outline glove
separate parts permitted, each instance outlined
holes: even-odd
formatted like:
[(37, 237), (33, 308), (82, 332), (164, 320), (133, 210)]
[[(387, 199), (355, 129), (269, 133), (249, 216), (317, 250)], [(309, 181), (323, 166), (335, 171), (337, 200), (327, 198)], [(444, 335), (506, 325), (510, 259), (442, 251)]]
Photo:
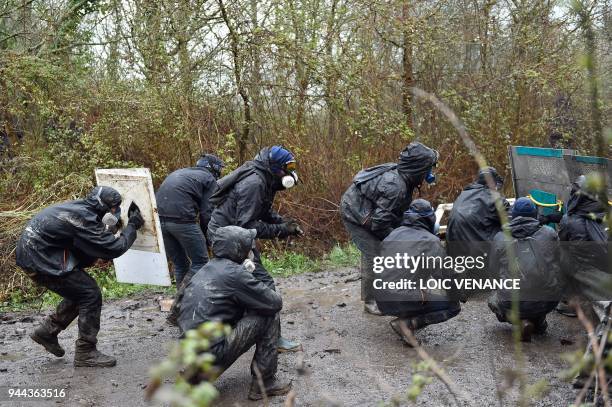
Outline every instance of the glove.
[(540, 215), (538, 218), (540, 224), (544, 225), (550, 223), (555, 223), (557, 224), (561, 222), (563, 215), (563, 213), (557, 211), (553, 213), (548, 215)]
[(302, 236), (304, 233), (300, 226), (296, 221), (292, 220), (290, 221), (285, 223), (286, 228), (289, 236)]
[(132, 202), (128, 210), (128, 224), (130, 224), (134, 226), (136, 230), (138, 230), (143, 226), (145, 222), (141, 214), (139, 207), (133, 202)]

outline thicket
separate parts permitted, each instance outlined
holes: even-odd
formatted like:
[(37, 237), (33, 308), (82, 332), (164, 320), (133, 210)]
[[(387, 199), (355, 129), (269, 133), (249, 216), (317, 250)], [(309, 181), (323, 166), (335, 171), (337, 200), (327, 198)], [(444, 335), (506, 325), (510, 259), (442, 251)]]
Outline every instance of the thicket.
[[(193, 164), (201, 152), (216, 152), (233, 168), (266, 145), (281, 143), (297, 153), (303, 185), (280, 195), (277, 209), (303, 222), (308, 237), (290, 248), (315, 255), (346, 239), (336, 206), (355, 172), (367, 165), (394, 160), (404, 145), (415, 138), (441, 151), (437, 185), (421, 192), (435, 203), (452, 201), (464, 185), (472, 179), (477, 168), (451, 127), (432, 106), (411, 96), (413, 86), (435, 94), (455, 111), (487, 159), (509, 180), (507, 145), (571, 146), (586, 154), (595, 154), (601, 120), (609, 127), (612, 26), (609, 1), (582, 1), (583, 16), (578, 16), (565, 1), (518, 0), (506, 1), (379, 0), (375, 1), (329, 0), (181, 0), (172, 2), (140, 0), (9, 0), (0, 2), (0, 281), (20, 286), (23, 276), (15, 273), (13, 250), (24, 222), (41, 207), (60, 200), (81, 197), (94, 185), (93, 170), (102, 167), (150, 167), (157, 186), (171, 170)], [(584, 34), (580, 22), (586, 18), (592, 27), (594, 58), (586, 61)], [(587, 72), (596, 72), (600, 93), (593, 107)], [(509, 181), (505, 192), (512, 194)]]

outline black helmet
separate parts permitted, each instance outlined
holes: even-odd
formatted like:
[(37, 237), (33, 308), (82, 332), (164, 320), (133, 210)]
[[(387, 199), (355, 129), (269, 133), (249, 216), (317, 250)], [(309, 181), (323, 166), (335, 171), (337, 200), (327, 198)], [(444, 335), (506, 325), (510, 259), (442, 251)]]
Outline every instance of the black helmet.
[(95, 186), (88, 195), (87, 200), (92, 202), (100, 213), (104, 213), (110, 211), (110, 209), (117, 206), (121, 204), (122, 198), (119, 192), (115, 189), (111, 187), (105, 186)]
[(209, 169), (214, 176), (218, 179), (221, 175), (222, 170), (225, 166), (224, 162), (218, 157), (212, 154), (203, 154), (196, 163), (196, 167), (201, 167)]

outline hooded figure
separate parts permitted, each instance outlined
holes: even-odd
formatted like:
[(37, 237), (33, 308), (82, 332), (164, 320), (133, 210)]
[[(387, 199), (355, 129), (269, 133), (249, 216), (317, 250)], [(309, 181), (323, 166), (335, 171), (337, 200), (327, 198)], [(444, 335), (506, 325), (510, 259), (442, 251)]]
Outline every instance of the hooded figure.
[(209, 350), (215, 357), (215, 366), (222, 372), (229, 368), (239, 357), (255, 345), (255, 351), (251, 365), (252, 382), (248, 398), (254, 400), (259, 400), (263, 397), (256, 374), (256, 368), (260, 371), (267, 396), (287, 394), (291, 387), (291, 383), (281, 383), (274, 378), (277, 368), (277, 343), (280, 332), (280, 324), (279, 313), (282, 307), (281, 295), (255, 277), (242, 264), (248, 257), (254, 243), (257, 231), (234, 226), (226, 226), (216, 229), (212, 250), (215, 256), (191, 280), (185, 287), (178, 323), (183, 334), (190, 329), (196, 329), (203, 323), (210, 321), (218, 321), (231, 326), (232, 330), (229, 335), (218, 338), (212, 342)]
[[(604, 206), (596, 191), (591, 190), (587, 185), (586, 176), (581, 176), (573, 183), (567, 206), (567, 213), (563, 216), (559, 228), (559, 234), (563, 247), (563, 266), (566, 285), (570, 289), (570, 295), (577, 295), (590, 301), (600, 322), (595, 334), (600, 342), (611, 314), (610, 295), (610, 289), (612, 278), (609, 262), (609, 236), (605, 228), (606, 213), (609, 209)], [(590, 373), (581, 372), (574, 383), (574, 388), (582, 388), (587, 380)], [(610, 351), (609, 341), (603, 352), (604, 358)], [(589, 343), (586, 353), (591, 353), (592, 349)]]
[(603, 286), (597, 282), (604, 278), (604, 274), (610, 275), (608, 248), (609, 236), (605, 229), (605, 218), (607, 210), (598, 198), (585, 187), (586, 179), (581, 176), (572, 186), (567, 206), (567, 213), (562, 218), (559, 229), (559, 236), (562, 241), (569, 242), (564, 244), (564, 267), (566, 276), (571, 280), (576, 280), (583, 290), (589, 291), (582, 293), (592, 300), (595, 301), (609, 298), (609, 294), (602, 290)]
[[(503, 184), (503, 180), (494, 167), (487, 167), (480, 170), (475, 182), (465, 187), (453, 204), (453, 208), (450, 215), (446, 234), (449, 256), (479, 256), (488, 251), (488, 244), (501, 229), (501, 222), (495, 204), (496, 197), (487, 184), (487, 176), (491, 176), (499, 192)], [(502, 198), (504, 206), (508, 208), (509, 204)]]
[(403, 212), (409, 207), (414, 190), (419, 188), (425, 179), (433, 177), (432, 168), (436, 165), (438, 158), (438, 152), (418, 142), (412, 142), (400, 154), (398, 163), (391, 163), (383, 164), (360, 171), (355, 177), (341, 200), (341, 214), (343, 222), (354, 243), (362, 253), (361, 264), (361, 297), (365, 301), (364, 310), (375, 315), (380, 315), (371, 292), (372, 282), (373, 259), (377, 254), (380, 243), (392, 230), (400, 225)]
[[(279, 145), (262, 149), (253, 160), (247, 162), (218, 181), (218, 188), (211, 198), (211, 203), (216, 206), (212, 213), (208, 228), (208, 238), (214, 245), (216, 230), (222, 227), (232, 225), (257, 230), (257, 239), (270, 239), (301, 235), (302, 231), (296, 221), (289, 219), (285, 219), (273, 210), (272, 206), (277, 192), (290, 188), (297, 182), (296, 162), (294, 154)], [(255, 268), (253, 275), (269, 287), (275, 289), (274, 281), (262, 264), (259, 249), (253, 248)], [(289, 341), (281, 337), (279, 344), (279, 351), (296, 351), (301, 348), (300, 344)]]
[(168, 175), (159, 188), (156, 194), (156, 198), (165, 248), (169, 258), (174, 266), (174, 274), (177, 287), (180, 287), (183, 280), (187, 275), (191, 276), (208, 262), (207, 245), (205, 236), (212, 210), (209, 200), (216, 189), (216, 181), (225, 165), (222, 160), (211, 154), (203, 154), (194, 167), (179, 169)]
[(54, 314), (46, 318), (30, 337), (58, 357), (64, 356), (64, 350), (59, 344), (57, 337), (78, 315), (79, 334), (76, 344), (74, 366), (115, 366), (115, 358), (103, 354), (96, 349), (102, 303), (102, 296), (96, 281), (83, 270), (100, 259), (109, 260), (120, 256), (128, 250), (136, 239), (137, 231), (145, 223), (138, 209), (129, 214), (129, 222), (120, 235), (114, 235), (108, 228), (120, 224), (120, 212), (121, 196), (114, 188), (104, 187), (94, 187), (86, 199), (66, 202), (47, 207), (32, 218), (23, 231), (16, 248), (16, 262), (36, 284), (43, 286), (63, 297)]
[[(532, 333), (543, 334), (547, 329), (546, 314), (555, 309), (561, 294), (560, 269), (560, 248), (556, 231), (550, 227), (541, 225), (537, 218), (537, 207), (529, 198), (523, 197), (517, 200), (512, 209), (512, 219), (508, 225), (510, 238), (502, 231), (496, 234), (491, 251), (489, 269), (498, 271), (500, 279), (519, 279), (519, 317), (521, 321), (522, 341), (530, 341)], [(510, 322), (509, 313), (512, 307), (512, 290), (499, 290), (489, 298), (489, 307), (496, 315), (500, 322)], [(511, 255), (516, 258), (517, 269), (512, 271), (510, 263)]]
[[(416, 330), (431, 324), (441, 323), (454, 317), (460, 312), (460, 305), (458, 301), (452, 301), (449, 294), (443, 290), (377, 290), (376, 299), (378, 307), (383, 314), (397, 316), (396, 320), (391, 321), (391, 326), (398, 335), (405, 340), (401, 325), (401, 321), (405, 323), (407, 329)], [(446, 251), (441, 241), (434, 233), (434, 229), (436, 220), (434, 211), (430, 203), (423, 199), (418, 199), (412, 202), (408, 210), (404, 213), (402, 225), (391, 232), (381, 244), (381, 256), (386, 257), (394, 257), (398, 254), (402, 256), (437, 258), (443, 261), (446, 256)], [(425, 281), (430, 278), (443, 279), (452, 278), (454, 273), (450, 270), (443, 269), (441, 263), (426, 267), (420, 266), (418, 270), (394, 269), (387, 269), (381, 275), (383, 281), (400, 281), (404, 279), (410, 279), (418, 283), (418, 280)]]

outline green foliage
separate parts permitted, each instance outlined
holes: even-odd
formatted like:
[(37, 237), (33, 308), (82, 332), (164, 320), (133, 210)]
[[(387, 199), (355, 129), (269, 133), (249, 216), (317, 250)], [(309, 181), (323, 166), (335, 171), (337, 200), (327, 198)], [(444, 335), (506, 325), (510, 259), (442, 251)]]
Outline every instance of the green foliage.
[(287, 277), (292, 275), (323, 270), (327, 268), (342, 267), (352, 267), (359, 264), (360, 257), (360, 253), (354, 245), (350, 244), (343, 247), (339, 245), (334, 246), (331, 251), (320, 259), (314, 259), (303, 254), (289, 251), (274, 253), (262, 257), (262, 262), (264, 266), (272, 275), (276, 276)]
[[(210, 347), (211, 341), (222, 336), (230, 334), (231, 328), (218, 322), (207, 322), (202, 324), (196, 329), (188, 331), (184, 339), (174, 346), (166, 360), (151, 369), (151, 380), (147, 388), (147, 398), (154, 396), (160, 402), (179, 407), (206, 407), (211, 405), (218, 395), (218, 392), (212, 384), (220, 372), (214, 366), (214, 356), (206, 352)], [(197, 384), (190, 384), (190, 378), (198, 377)], [(171, 379), (173, 384), (162, 384)]]

